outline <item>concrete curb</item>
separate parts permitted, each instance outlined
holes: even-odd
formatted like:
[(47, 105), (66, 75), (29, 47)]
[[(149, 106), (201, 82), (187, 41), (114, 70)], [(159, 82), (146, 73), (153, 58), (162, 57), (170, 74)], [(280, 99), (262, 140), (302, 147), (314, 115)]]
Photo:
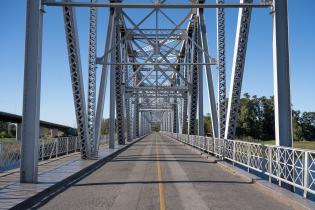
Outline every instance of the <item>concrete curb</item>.
[(13, 207), (10, 209), (36, 209), (50, 199), (55, 196), (62, 192), (72, 185), (81, 180), (95, 171), (101, 167), (106, 163), (110, 161), (118, 155), (130, 147), (141, 140), (147, 136), (144, 136), (124, 146), (116, 151), (115, 151), (107, 156), (99, 160), (98, 160), (85, 168), (73, 174), (59, 182), (38, 193), (35, 195), (30, 197)]

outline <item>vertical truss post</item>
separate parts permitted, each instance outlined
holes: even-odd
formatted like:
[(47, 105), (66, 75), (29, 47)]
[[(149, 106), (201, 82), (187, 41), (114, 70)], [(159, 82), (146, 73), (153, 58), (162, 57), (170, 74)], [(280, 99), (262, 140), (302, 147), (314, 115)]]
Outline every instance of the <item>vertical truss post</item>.
[[(115, 111), (117, 108), (115, 105), (115, 97), (116, 93), (115, 88), (115, 65), (111, 65), (110, 70), (110, 116), (109, 136), (109, 148), (115, 148), (115, 134), (116, 128)], [(116, 10), (113, 9), (113, 24), (111, 41), (110, 42), (112, 43), (111, 46), (115, 46), (115, 39), (117, 27), (116, 24), (116, 19), (117, 13), (116, 15)], [(115, 63), (116, 58), (115, 55), (115, 50), (113, 50), (111, 54), (111, 63)]]
[[(211, 116), (212, 130), (212, 134), (214, 137), (218, 137), (218, 120), (217, 113), (216, 102), (212, 77), (211, 69), (210, 65), (206, 65), (207, 82), (208, 86), (209, 96), (210, 108)], [(202, 47), (204, 52), (204, 59), (206, 63), (210, 63), (209, 53), (208, 48), (207, 33), (206, 29), (204, 13), (203, 9), (199, 9), (200, 15), (200, 27), (201, 31)]]
[(166, 131), (170, 132), (168, 131), (170, 131), (169, 126), (170, 128), (169, 123), (169, 113), (167, 110), (166, 114), (166, 118), (165, 116), (166, 122)]
[[(83, 79), (81, 65), (79, 45), (77, 26), (75, 12), (73, 7), (64, 6), (63, 8), (65, 28), (69, 61), (71, 77), (73, 94), (76, 115), (78, 131), (78, 135), (81, 143), (81, 157), (84, 159), (88, 159), (90, 156), (90, 149), (88, 127), (88, 121), (87, 117), (85, 99), (84, 92)], [(72, 2), (69, 0), (65, 1), (68, 2)]]
[(142, 113), (140, 110), (139, 115), (139, 136), (141, 137), (143, 134), (143, 125), (142, 127), (143, 121), (142, 117)]
[(129, 95), (125, 95), (126, 97), (125, 101), (126, 113), (126, 128), (127, 136), (127, 140), (129, 143), (132, 139), (131, 134), (131, 124), (130, 109), (130, 100)]
[(39, 129), (40, 103), (41, 70), (42, 42), (43, 16), (42, 6), (40, 0), (28, 0), (27, 3), (26, 26), (25, 52), (24, 75), (23, 104), (22, 138), (21, 155), (20, 182), (25, 183), (37, 183), (38, 177), (37, 178), (38, 167), (37, 169), (38, 155)]
[(182, 111), (183, 116), (182, 119), (183, 117), (182, 130), (182, 134), (188, 134), (188, 121), (187, 123), (188, 116), (187, 118), (188, 114), (188, 101), (187, 97), (188, 93), (186, 93), (188, 92), (184, 93), (183, 104), (183, 113)]
[(122, 60), (122, 44), (117, 44), (121, 42), (120, 21), (120, 13), (121, 9), (115, 9), (115, 14), (116, 12), (115, 19), (115, 26), (114, 28), (115, 32), (114, 41), (115, 51), (114, 49), (115, 63), (119, 64), (118, 65), (114, 65), (115, 67), (115, 86), (116, 110), (117, 126), (117, 130), (118, 144), (122, 145), (125, 144), (125, 134), (124, 113), (124, 91), (122, 87), (122, 84), (123, 72), (120, 64)]
[(178, 133), (179, 128), (178, 117), (178, 105), (177, 103), (173, 105), (173, 111), (174, 109), (173, 114), (173, 131), (174, 133)]
[(148, 113), (144, 112), (143, 113), (143, 126), (144, 136), (146, 134), (147, 124), (146, 114)]
[(144, 111), (140, 112), (141, 116), (141, 125), (140, 123), (141, 129), (141, 136), (145, 135), (144, 134), (144, 112), (142, 112)]
[(169, 124), (168, 113), (167, 111), (165, 115), (166, 127), (166, 131), (170, 132), (169, 131)]
[[(88, 64), (89, 62), (88, 75), (88, 111), (87, 109), (88, 115), (88, 121), (89, 137), (89, 141), (91, 145), (91, 155), (93, 156), (97, 155), (97, 146), (94, 138), (95, 136), (95, 115), (96, 93), (96, 57), (97, 35), (97, 8), (95, 7), (91, 7), (90, 9), (89, 38), (89, 57)], [(93, 2), (97, 2), (97, 0), (92, 0)]]
[(288, 0), (278, 0), (274, 2), (273, 25), (273, 57), (274, 79), (274, 87), (275, 119), (275, 127), (276, 145), (281, 146), (292, 147), (292, 120), (291, 101), (290, 78), (289, 53), (288, 30)]
[[(218, 68), (218, 110), (219, 114), (218, 121), (219, 119), (218, 128), (219, 138), (224, 138), (225, 129), (226, 117), (226, 77), (225, 56), (225, 15), (224, 8), (218, 8), (217, 11), (217, 45), (218, 63), (219, 61)], [(219, 4), (224, 4), (224, 0), (217, 0), (218, 5)]]
[(178, 99), (180, 100), (179, 109), (178, 115), (179, 117), (179, 133), (181, 133), (182, 135), (183, 131), (183, 118), (184, 108), (183, 110), (184, 104), (183, 105), (184, 101), (183, 99)]
[[(234, 54), (232, 68), (231, 82), (229, 96), (226, 125), (225, 130), (225, 139), (235, 139), (235, 135), (237, 123), (237, 118), (240, 98), (242, 83), (246, 54), (248, 38), (250, 25), (251, 14), (252, 8), (239, 8), (238, 20), (237, 29), (235, 43)], [(254, 0), (241, 0), (241, 3), (252, 3)]]
[[(99, 92), (98, 96), (96, 113), (95, 120), (95, 134), (94, 147), (96, 151), (95, 152), (97, 155), (99, 145), (101, 130), (101, 124), (103, 116), (104, 103), (105, 99), (106, 87), (107, 83), (108, 67), (107, 65), (103, 64), (102, 68), (100, 85), (99, 86)], [(104, 53), (105, 55), (104, 60), (104, 64), (108, 62), (110, 58), (111, 53), (106, 53), (111, 47), (113, 32), (113, 20), (114, 10), (110, 8), (110, 13), (109, 15), (107, 31), (106, 38), (105, 49)]]
[(164, 130), (167, 131), (167, 124), (166, 115), (165, 117), (166, 113), (166, 111), (163, 115), (164, 126)]
[(166, 114), (165, 118), (166, 126), (166, 131), (170, 132), (168, 131), (170, 131), (169, 128), (170, 128), (168, 118), (168, 112), (166, 112), (165, 116)]
[(173, 128), (172, 117), (172, 112), (170, 111), (168, 115), (169, 121), (169, 132), (172, 132)]
[[(116, 122), (115, 117), (115, 83), (114, 85), (115, 78), (114, 65), (112, 65), (110, 71), (110, 108), (109, 112), (110, 118), (109, 135), (109, 148), (113, 149), (114, 147), (115, 149), (115, 130), (116, 130), (115, 126)], [(113, 60), (112, 58), (111, 60)]]
[(135, 124), (134, 111), (134, 99), (132, 98), (130, 98), (130, 111), (131, 125), (130, 124), (131, 128), (130, 127), (132, 134), (132, 136), (131, 134), (132, 140), (136, 138), (135, 136), (135, 132), (134, 127), (135, 129), (134, 122)]
[(135, 97), (134, 108), (134, 129), (135, 137), (137, 137), (138, 139), (139, 135), (139, 98), (137, 93)]
[(165, 131), (165, 127), (164, 114), (162, 116), (162, 123), (161, 121), (162, 126), (162, 130)]
[(192, 32), (193, 37), (192, 39), (195, 43), (191, 42), (192, 48), (192, 63), (195, 63), (192, 65), (191, 74), (191, 82), (190, 103), (190, 107), (189, 128), (189, 134), (191, 135), (195, 135), (196, 119), (198, 100), (198, 95), (199, 69), (199, 65), (197, 65), (198, 61), (198, 49), (197, 44), (199, 41), (199, 32), (198, 28), (199, 28), (198, 18), (197, 14), (195, 14), (192, 19), (193, 23), (193, 34)]
[[(199, 72), (199, 76), (198, 81), (199, 79), (198, 86), (198, 115), (199, 113), (198, 134), (200, 136), (204, 136), (204, 120), (203, 97), (203, 74), (204, 66), (202, 65), (198, 65)], [(197, 61), (198, 63), (202, 63), (203, 59), (203, 53), (200, 47), (197, 51), (197, 57), (198, 55)], [(200, 25), (199, 23), (198, 31), (199, 29), (198, 36), (198, 45), (201, 46), (202, 46), (201, 34), (200, 30), (200, 26), (201, 22), (199, 21)], [(199, 13), (200, 9), (198, 9), (199, 16), (199, 18), (201, 14)]]
[(146, 125), (145, 123), (146, 127), (146, 134), (148, 134), (149, 130), (149, 114), (150, 113), (146, 112)]

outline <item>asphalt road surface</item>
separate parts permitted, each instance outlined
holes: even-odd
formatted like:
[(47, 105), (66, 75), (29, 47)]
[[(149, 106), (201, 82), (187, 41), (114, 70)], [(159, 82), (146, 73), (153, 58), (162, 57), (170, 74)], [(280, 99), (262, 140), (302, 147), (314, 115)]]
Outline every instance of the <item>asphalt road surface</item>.
[(207, 159), (196, 153), (188, 147), (170, 138), (157, 133), (154, 133), (141, 140), (88, 176), (54, 197), (39, 208), (44, 209), (83, 209), (140, 210), (162, 210), (167, 209), (174, 210), (237, 209), (253, 209), (257, 210), (262, 209), (274, 210), (293, 209), (293, 206), (289, 206), (284, 200), (279, 200), (275, 197), (263, 191), (256, 185), (240, 177), (225, 170), (212, 160)]

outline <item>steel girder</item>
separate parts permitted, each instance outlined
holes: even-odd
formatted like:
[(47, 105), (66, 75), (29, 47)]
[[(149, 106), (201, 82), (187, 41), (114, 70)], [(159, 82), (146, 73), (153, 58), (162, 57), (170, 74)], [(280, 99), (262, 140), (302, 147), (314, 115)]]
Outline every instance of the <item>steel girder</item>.
[[(96, 57), (97, 35), (97, 9), (96, 7), (92, 7), (90, 8), (89, 33), (89, 66), (88, 73), (89, 71), (88, 78), (88, 119), (89, 139), (91, 147), (91, 153), (94, 157), (97, 153), (97, 146), (99, 146), (94, 143), (95, 141), (95, 126), (96, 92)], [(97, 3), (97, 0), (92, 1)]]
[(137, 96), (135, 97), (134, 108), (134, 132), (136, 137), (139, 137), (139, 104), (138, 106), (139, 102), (139, 97)]
[[(76, 115), (78, 131), (79, 140), (81, 144), (81, 156), (84, 160), (90, 158), (90, 150), (89, 135), (87, 113), (84, 92), (83, 80), (80, 55), (78, 35), (76, 19), (74, 8), (65, 6), (63, 9), (65, 30), (66, 34), (67, 48), (68, 52), (70, 69), (72, 85), (73, 95)], [(67, 0), (66, 2), (72, 2)]]
[(23, 109), (22, 132), (21, 158), (20, 175), (20, 182), (25, 183), (37, 183), (38, 179), (38, 153), (39, 131), (40, 101), (41, 79), (41, 67), (42, 45), (43, 21), (43, 12), (41, 2), (40, 0), (27, 1), (26, 26), (25, 51), (24, 76), (23, 99)]
[[(196, 122), (196, 118), (198, 105), (198, 92), (199, 74), (200, 68), (199, 70), (199, 65), (193, 65), (191, 69), (191, 87), (190, 92), (189, 121), (189, 131), (188, 131), (190, 135), (195, 135)], [(192, 30), (192, 39), (195, 43), (199, 43), (199, 20), (197, 14), (195, 14), (192, 19), (193, 23)], [(191, 45), (192, 50), (191, 54), (193, 63), (197, 63), (199, 58), (199, 51), (196, 44), (190, 42), (192, 46)]]
[[(125, 144), (125, 138), (124, 107), (124, 91), (122, 86), (123, 84), (123, 72), (120, 65), (115, 65), (115, 93), (116, 111), (117, 125), (117, 129), (118, 143), (122, 145)], [(116, 45), (115, 48), (114, 52), (115, 62), (117, 63), (121, 62), (122, 58), (122, 48), (124, 44), (120, 42), (121, 38), (120, 26), (120, 13), (119, 9), (116, 9), (115, 22), (115, 35), (113, 41), (114, 45)], [(118, 46), (117, 43), (121, 43)]]
[[(95, 137), (94, 142), (95, 154), (97, 154), (100, 140), (101, 127), (101, 123), (103, 118), (103, 113), (105, 98), (108, 70), (108, 66), (103, 64), (102, 69), (101, 76), (101, 80), (99, 86), (99, 93), (97, 103), (96, 115), (95, 120)], [(115, 10), (111, 9), (109, 14), (107, 32), (105, 46), (105, 52), (111, 48), (112, 39), (113, 33), (113, 26), (114, 28), (113, 19), (114, 11)], [(103, 59), (107, 62), (110, 58), (111, 54), (107, 54)]]
[(203, 3), (195, 3), (191, 4), (187, 3), (182, 4), (180, 3), (171, 4), (155, 3), (119, 3), (105, 2), (101, 3), (81, 2), (60, 2), (48, 1), (43, 3), (48, 6), (68, 6), (87, 7), (91, 7), (124, 8), (131, 8), (136, 9), (134, 8), (143, 9), (186, 9), (209, 8), (246, 8), (244, 7), (253, 8), (267, 8), (272, 6), (272, 4), (268, 1), (260, 3), (247, 3), (235, 4), (231, 3), (227, 4)]
[(175, 133), (178, 133), (178, 104), (174, 104), (173, 107), (173, 130), (171, 130)]
[(125, 99), (125, 103), (126, 117), (125, 123), (126, 125), (127, 140), (129, 143), (132, 139), (132, 131), (131, 127), (132, 129), (131, 122), (131, 112), (130, 108), (131, 110), (130, 103), (131, 102), (129, 98), (130, 97), (126, 97)]
[[(212, 130), (212, 136), (217, 137), (218, 137), (218, 121), (215, 95), (214, 93), (214, 89), (212, 77), (211, 69), (210, 65), (206, 65), (207, 82), (208, 86), (209, 100), (211, 116)], [(201, 33), (202, 45), (204, 52), (204, 59), (206, 63), (210, 62), (210, 57), (205, 55), (209, 55), (208, 48), (207, 34), (203, 9), (199, 9), (200, 15), (200, 25)]]
[(290, 64), (288, 30), (288, 0), (278, 0), (274, 1), (273, 24), (273, 59), (274, 73), (274, 93), (275, 115), (275, 129), (276, 145), (278, 146), (293, 147), (292, 130), (292, 117), (291, 96), (290, 73)]
[[(232, 68), (231, 82), (230, 89), (227, 116), (225, 131), (225, 139), (235, 139), (235, 135), (237, 123), (237, 119), (241, 90), (245, 61), (247, 46), (250, 25), (251, 15), (252, 8), (241, 8), (239, 10), (237, 28), (235, 43), (234, 54)], [(252, 3), (252, 0), (241, 0), (241, 3), (245, 2), (246, 3)]]
[[(202, 65), (198, 65), (198, 70), (199, 68), (198, 75), (199, 73), (198, 82), (198, 125), (198, 135), (200, 136), (204, 136), (204, 121), (203, 96), (203, 76), (204, 66)], [(197, 59), (198, 63), (202, 63), (203, 61), (203, 52), (202, 48), (197, 48), (198, 52), (197, 54), (198, 58)], [(202, 46), (201, 29), (201, 22), (199, 19), (198, 29), (199, 33), (198, 34), (198, 46)], [(199, 12), (199, 18), (201, 14)], [(199, 11), (201, 10), (203, 9), (199, 9)], [(212, 83), (212, 78), (211, 81)]]
[[(218, 130), (219, 138), (224, 138), (225, 129), (226, 117), (226, 77), (225, 56), (225, 15), (224, 8), (218, 8), (217, 11), (217, 51), (219, 64), (218, 67), (218, 109), (219, 117)], [(219, 4), (224, 4), (224, 0), (217, 0), (218, 5)]]

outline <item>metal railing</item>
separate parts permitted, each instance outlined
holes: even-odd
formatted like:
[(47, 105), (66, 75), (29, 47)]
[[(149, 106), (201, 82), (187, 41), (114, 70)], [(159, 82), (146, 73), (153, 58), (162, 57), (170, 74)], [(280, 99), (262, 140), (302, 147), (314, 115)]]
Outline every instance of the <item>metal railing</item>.
[(219, 139), (210, 137), (182, 134), (167, 132), (161, 132), (166, 135), (176, 139), (182, 142), (214, 155), (224, 160), (228, 160), (233, 164), (238, 164), (247, 168), (248, 171), (253, 170), (269, 177), (269, 182), (275, 182), (280, 186), (284, 183), (291, 185), (294, 189), (297, 188), (303, 190), (303, 197), (306, 198), (309, 193), (315, 195), (315, 151), (311, 150), (295, 148), (284, 147), (272, 145), (266, 145), (262, 144), (235, 140)]
[[(72, 153), (80, 151), (80, 146), (77, 135), (73, 137), (60, 137), (56, 138), (44, 139), (45, 138), (40, 139), (38, 147), (39, 147), (38, 153), (38, 157), (40, 161), (47, 160)], [(20, 166), (21, 148), (21, 142), (0, 142), (0, 172), (4, 172), (18, 167)], [(100, 146), (107, 145), (109, 140), (108, 135), (103, 135), (105, 136), (101, 136), (100, 142)]]

